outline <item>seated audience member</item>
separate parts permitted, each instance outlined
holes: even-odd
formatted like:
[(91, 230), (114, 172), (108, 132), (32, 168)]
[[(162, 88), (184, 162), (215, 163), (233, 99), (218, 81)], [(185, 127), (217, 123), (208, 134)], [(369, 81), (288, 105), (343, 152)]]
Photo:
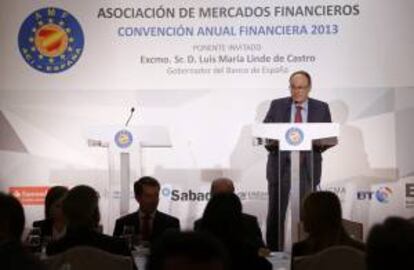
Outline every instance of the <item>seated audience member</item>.
[[(266, 246), (265, 245), (262, 237), (262, 233), (257, 219), (255, 216), (244, 213), (242, 213), (242, 221), (245, 233), (246, 243), (257, 250), (262, 249)], [(234, 193), (235, 189), (233, 183), (233, 181), (227, 178), (217, 178), (212, 182), (210, 192), (211, 196), (214, 196), (218, 194), (229, 193)], [(199, 219), (194, 222), (194, 230), (197, 231), (199, 230), (201, 219)]]
[(9, 270), (19, 270), (23, 269), (28, 270), (38, 270), (42, 269), (40, 261), (26, 251), (21, 243), (21, 239), (25, 223), (24, 211), (22, 206), (18, 200), (11, 195), (7, 195), (1, 192), (0, 193), (0, 269)]
[(134, 234), (137, 235), (140, 241), (152, 243), (158, 237), (168, 230), (180, 230), (180, 224), (177, 218), (161, 212), (157, 210), (159, 199), (160, 184), (154, 177), (144, 176), (134, 183), (134, 190), (135, 198), (139, 205), (139, 209), (135, 212), (122, 217), (116, 220), (113, 236), (122, 236), (124, 232), (124, 228), (127, 226), (134, 228)]
[(411, 269), (413, 264), (412, 259), (414, 248), (414, 224), (405, 219), (396, 217), (390, 217), (382, 224), (375, 225), (371, 230), (368, 236), (367, 241), (366, 254), (367, 270), (373, 270), (406, 269)]
[(214, 237), (200, 233), (192, 232), (183, 232), (173, 231), (171, 232), (167, 232), (154, 242), (146, 267), (147, 270), (174, 270), (178, 269), (183, 270), (228, 270), (228, 256), (222, 244)]
[(242, 206), (239, 198), (234, 193), (224, 193), (214, 195), (209, 201), (205, 209), (199, 228), (201, 232), (209, 233), (218, 238), (223, 243), (229, 254), (231, 265), (231, 269), (237, 270), (244, 269), (254, 269), (258, 270), (263, 269), (271, 269), (271, 264), (264, 258), (259, 256), (257, 249), (248, 244), (247, 238), (247, 234), (243, 225)]
[(63, 202), (63, 213), (67, 222), (67, 231), (64, 237), (54, 242), (51, 242), (47, 247), (47, 255), (54, 255), (65, 251), (73, 247), (80, 246), (88, 246), (93, 247), (115, 254), (129, 256), (130, 252), (127, 244), (123, 240), (111, 237), (98, 232), (98, 227), (100, 219), (100, 215), (98, 203), (99, 201), (99, 194), (92, 188), (85, 185), (80, 185), (71, 189), (66, 196)]
[(62, 209), (62, 204), (64, 197), (68, 192), (68, 188), (61, 186), (54, 186), (48, 190), (45, 200), (45, 219), (33, 222), (33, 227), (38, 227), (41, 231), (41, 235), (42, 239), (48, 238), (51, 240), (57, 240), (63, 237), (66, 231), (66, 225)]
[(0, 242), (9, 241), (20, 242), (22, 234), (24, 229), (25, 221), (24, 211), (22, 206), (16, 198), (11, 195), (5, 194), (0, 191)]
[(342, 226), (342, 213), (340, 201), (336, 194), (326, 191), (317, 191), (309, 194), (305, 199), (303, 204), (302, 217), (305, 231), (309, 234), (305, 240), (295, 243), (292, 248), (292, 257), (312, 255), (332, 246), (336, 246), (343, 245), (352, 247), (364, 251), (364, 244), (351, 238)]

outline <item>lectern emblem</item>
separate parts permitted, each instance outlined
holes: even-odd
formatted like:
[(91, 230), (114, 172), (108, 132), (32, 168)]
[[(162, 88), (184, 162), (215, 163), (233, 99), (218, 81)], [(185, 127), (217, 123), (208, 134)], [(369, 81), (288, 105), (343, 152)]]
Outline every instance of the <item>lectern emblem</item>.
[(133, 137), (131, 132), (127, 130), (121, 130), (117, 132), (115, 136), (115, 142), (118, 147), (123, 148), (127, 148), (131, 145), (133, 141)]
[(289, 144), (295, 146), (296, 146), (302, 143), (304, 138), (304, 134), (302, 130), (296, 127), (291, 127), (293, 128), (288, 129), (285, 135), (285, 138), (288, 143)]

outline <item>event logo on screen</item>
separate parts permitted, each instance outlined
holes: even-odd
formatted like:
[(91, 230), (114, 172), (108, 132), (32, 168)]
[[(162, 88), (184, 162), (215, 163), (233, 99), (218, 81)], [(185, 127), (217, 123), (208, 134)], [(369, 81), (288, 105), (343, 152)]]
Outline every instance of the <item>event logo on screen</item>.
[(79, 59), (82, 53), (84, 46), (84, 37), (82, 29), (78, 21), (68, 12), (62, 9), (51, 7), (39, 9), (35, 11), (27, 17), (20, 28), (18, 36), (18, 45), (22, 56), (29, 65), (39, 71), (46, 73), (58, 73), (66, 70), (73, 66)]

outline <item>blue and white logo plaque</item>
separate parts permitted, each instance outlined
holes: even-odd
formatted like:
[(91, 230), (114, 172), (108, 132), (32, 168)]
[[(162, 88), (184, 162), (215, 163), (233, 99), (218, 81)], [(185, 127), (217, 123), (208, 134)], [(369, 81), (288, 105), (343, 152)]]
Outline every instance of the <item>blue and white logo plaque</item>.
[(293, 128), (290, 128), (286, 131), (285, 138), (288, 144), (295, 146), (296, 146), (300, 145), (303, 141), (304, 139), (304, 135), (303, 131), (299, 128), (295, 127), (291, 127)]
[(121, 148), (127, 148), (132, 144), (133, 140), (133, 136), (131, 132), (127, 130), (124, 129), (117, 132), (114, 139), (117, 146)]

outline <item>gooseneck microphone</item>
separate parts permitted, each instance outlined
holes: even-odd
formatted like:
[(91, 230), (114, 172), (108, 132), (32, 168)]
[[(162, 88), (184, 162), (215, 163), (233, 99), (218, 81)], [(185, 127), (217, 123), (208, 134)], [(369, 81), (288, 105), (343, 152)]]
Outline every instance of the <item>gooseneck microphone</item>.
[(125, 124), (125, 127), (127, 127), (135, 111), (135, 108), (133, 107), (131, 107), (130, 112), (130, 114)]

